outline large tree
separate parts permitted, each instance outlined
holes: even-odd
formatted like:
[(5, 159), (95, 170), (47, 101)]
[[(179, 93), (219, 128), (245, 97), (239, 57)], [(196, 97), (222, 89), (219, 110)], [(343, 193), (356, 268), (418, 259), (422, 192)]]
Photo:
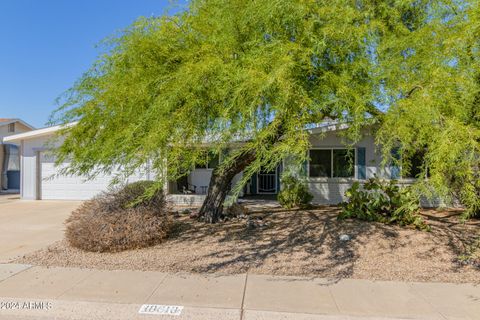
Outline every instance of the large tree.
[(467, 1), (435, 2), (426, 2), (423, 11), (424, 18), (409, 26), (409, 31), (398, 37), (396, 42), (391, 41), (383, 44), (378, 51), (384, 76), (384, 98), (388, 99), (389, 108), (377, 136), (378, 143), (383, 146), (383, 152), (388, 160), (388, 151), (398, 145), (400, 153), (399, 163), (406, 172), (411, 168), (415, 154), (422, 154), (421, 169), (416, 186), (420, 194), (443, 199), (448, 204), (458, 202), (466, 206), (466, 217), (480, 213), (480, 10), (479, 1)]
[[(188, 9), (177, 15), (140, 19), (119, 35), (110, 39), (105, 52), (94, 65), (65, 96), (62, 105), (53, 118), (56, 123), (79, 122), (61, 132), (65, 138), (63, 145), (57, 150), (58, 162), (69, 159), (70, 165), (66, 172), (93, 176), (100, 172), (112, 172), (119, 168), (125, 177), (149, 162), (157, 175), (157, 188), (163, 187), (165, 179), (174, 180), (188, 173), (203, 156), (206, 148), (218, 154), (222, 153), (224, 160), (213, 172), (208, 194), (201, 211), (208, 221), (215, 222), (222, 212), (224, 200), (231, 189), (232, 178), (242, 170), (245, 174), (233, 194), (261, 167), (272, 168), (288, 155), (304, 161), (309, 144), (305, 128), (328, 119), (349, 122), (349, 128), (345, 133), (346, 143), (353, 143), (359, 138), (361, 126), (383, 119), (376, 106), (392, 106), (392, 116), (388, 116), (385, 128), (391, 126), (393, 114), (421, 83), (412, 82), (407, 85), (401, 79), (421, 71), (396, 61), (416, 50), (430, 50), (445, 37), (441, 34), (429, 34), (434, 28), (445, 29), (447, 18), (438, 16), (439, 12), (454, 10), (463, 5), (444, 1), (406, 0), (402, 1), (280, 0), (257, 1), (243, 0), (192, 0)], [(381, 140), (388, 148), (395, 143), (409, 143), (399, 136), (383, 134)], [(391, 94), (395, 99), (386, 104), (380, 101)], [(429, 57), (423, 54), (421, 63), (429, 65)]]

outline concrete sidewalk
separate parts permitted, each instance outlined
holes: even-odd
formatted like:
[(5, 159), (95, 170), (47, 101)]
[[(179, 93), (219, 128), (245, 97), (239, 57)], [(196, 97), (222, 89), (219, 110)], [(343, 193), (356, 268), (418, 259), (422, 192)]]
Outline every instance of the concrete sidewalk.
[[(26, 265), (4, 264), (0, 266), (0, 319), (142, 319), (263, 320), (378, 319), (480, 319), (480, 287), (468, 284), (424, 283), (411, 283), (359, 280), (342, 280), (337, 282), (324, 279), (314, 279), (294, 277), (280, 277), (246, 274), (230, 276), (179, 274), (133, 271), (108, 271), (68, 268), (55, 268), (33, 267)], [(144, 304), (172, 305), (185, 307), (180, 316), (139, 314), (139, 309)], [(32, 303), (26, 306), (25, 302)]]

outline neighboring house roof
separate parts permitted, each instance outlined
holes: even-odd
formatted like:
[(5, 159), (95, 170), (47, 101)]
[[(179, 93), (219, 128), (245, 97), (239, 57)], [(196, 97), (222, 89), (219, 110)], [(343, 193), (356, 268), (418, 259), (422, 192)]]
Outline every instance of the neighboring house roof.
[(34, 129), (36, 128), (31, 125), (20, 119), (16, 118), (0, 118), (0, 126), (4, 126), (9, 124), (18, 122), (22, 124), (32, 130), (36, 130)]

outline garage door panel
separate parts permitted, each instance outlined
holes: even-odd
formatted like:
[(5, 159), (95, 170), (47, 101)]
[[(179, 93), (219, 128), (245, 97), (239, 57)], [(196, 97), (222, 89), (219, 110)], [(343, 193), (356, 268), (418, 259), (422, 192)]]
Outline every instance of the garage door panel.
[[(115, 175), (100, 175), (91, 180), (86, 180), (84, 177), (72, 175), (60, 175), (58, 174), (63, 167), (68, 165), (68, 163), (55, 168), (52, 157), (43, 154), (40, 158), (41, 182), (40, 181), (41, 191), (40, 193), (41, 199), (60, 200), (85, 200), (90, 199), (103, 191), (107, 191), (114, 176)], [(132, 182), (146, 179), (146, 175), (143, 171), (129, 178), (128, 181)]]

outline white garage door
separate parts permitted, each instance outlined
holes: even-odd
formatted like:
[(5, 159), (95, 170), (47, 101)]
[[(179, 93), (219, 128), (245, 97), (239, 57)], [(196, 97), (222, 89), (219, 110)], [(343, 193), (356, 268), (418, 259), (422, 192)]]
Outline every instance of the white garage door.
[[(40, 160), (40, 175), (41, 179), (40, 184), (40, 198), (47, 200), (85, 200), (89, 199), (103, 191), (107, 190), (112, 179), (112, 176), (104, 175), (96, 177), (95, 179), (86, 181), (84, 177), (74, 176), (58, 176), (59, 170), (64, 166), (56, 167), (54, 165), (54, 160), (51, 156), (41, 153)], [(144, 173), (139, 173), (139, 174), (129, 178), (129, 182), (148, 179)]]

